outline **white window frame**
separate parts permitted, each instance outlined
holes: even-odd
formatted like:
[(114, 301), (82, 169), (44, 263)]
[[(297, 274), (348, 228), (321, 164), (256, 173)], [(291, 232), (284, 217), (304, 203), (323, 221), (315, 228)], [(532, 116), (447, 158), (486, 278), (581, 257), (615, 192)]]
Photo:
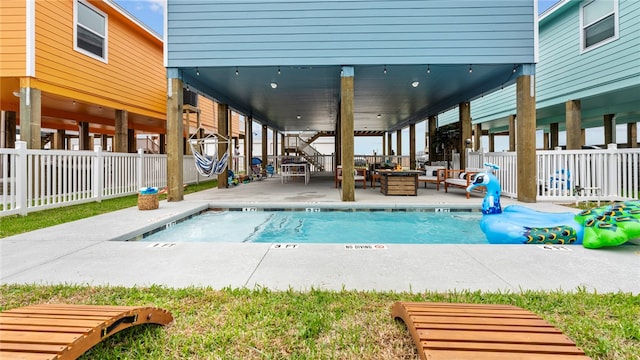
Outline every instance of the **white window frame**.
[[(618, 39), (619, 35), (619, 0), (613, 0), (613, 11), (612, 13), (608, 13), (589, 24), (584, 24), (584, 7), (595, 1), (596, 0), (589, 0), (583, 2), (580, 6), (579, 14), (580, 16), (580, 45), (581, 53), (584, 53), (600, 47)], [(614, 35), (607, 39), (590, 46), (591, 47), (585, 47), (585, 31), (587, 26), (597, 22), (611, 15), (613, 13), (614, 19)]]
[[(73, 24), (73, 31), (74, 45), (73, 43), (74, 50), (95, 59), (103, 62), (108, 64), (108, 15), (91, 4), (87, 2), (80, 0), (75, 0), (74, 2), (73, 15), (74, 19)], [(78, 20), (78, 3), (81, 3), (94, 11), (103, 17), (104, 17), (104, 47), (103, 52), (104, 56), (102, 57), (99, 56), (78, 46), (78, 36), (77, 32)], [(86, 29), (90, 31), (92, 29)], [(96, 34), (100, 36), (102, 35)]]

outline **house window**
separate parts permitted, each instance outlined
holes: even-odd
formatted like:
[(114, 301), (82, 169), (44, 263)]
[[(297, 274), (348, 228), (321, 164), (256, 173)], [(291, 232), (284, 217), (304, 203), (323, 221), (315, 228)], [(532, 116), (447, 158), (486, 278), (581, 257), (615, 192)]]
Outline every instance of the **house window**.
[(581, 8), (581, 34), (582, 50), (588, 50), (614, 40), (618, 37), (618, 0), (594, 0), (584, 2)]
[(75, 46), (75, 50), (95, 58), (106, 62), (107, 58), (107, 15), (94, 7), (82, 1), (75, 1), (75, 24), (74, 28)]

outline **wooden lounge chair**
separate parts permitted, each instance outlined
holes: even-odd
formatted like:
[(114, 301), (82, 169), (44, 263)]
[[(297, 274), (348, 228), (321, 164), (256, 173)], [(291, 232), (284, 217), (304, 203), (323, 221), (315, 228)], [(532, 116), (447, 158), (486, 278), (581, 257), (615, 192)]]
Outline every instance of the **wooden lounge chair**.
[[(366, 169), (362, 168), (355, 168), (354, 171), (354, 181), (355, 183), (360, 182), (362, 182), (363, 188), (364, 189), (366, 189)], [(342, 182), (342, 167), (343, 166), (339, 165), (336, 168), (335, 185), (336, 189)]]
[(440, 191), (439, 190), (440, 185), (444, 180), (445, 176), (446, 168), (445, 166), (425, 166), (425, 173), (418, 176), (418, 183), (424, 183), (425, 188), (427, 187), (427, 183), (432, 183), (436, 185), (436, 190)]
[[(475, 176), (478, 173), (485, 171), (484, 169), (480, 168), (468, 168), (464, 170), (445, 170), (444, 188), (447, 193), (449, 187), (455, 187), (465, 189), (472, 184)], [(470, 194), (466, 191), (466, 198), (469, 199), (470, 198)], [(483, 185), (482, 187), (477, 187), (478, 190), (484, 189)]]
[(169, 323), (174, 319), (168, 311), (150, 307), (43, 304), (11, 309), (0, 313), (0, 359), (6, 360), (13, 359), (75, 359), (90, 349), (104, 339), (120, 331), (136, 325), (153, 323), (164, 325)]
[(575, 343), (551, 325), (533, 313), (515, 306), (499, 305), (395, 302), (392, 311), (392, 316), (403, 320), (412, 336), (421, 358), (425, 360), (452, 359), (498, 360), (503, 359), (533, 359), (566, 360), (589, 359)]

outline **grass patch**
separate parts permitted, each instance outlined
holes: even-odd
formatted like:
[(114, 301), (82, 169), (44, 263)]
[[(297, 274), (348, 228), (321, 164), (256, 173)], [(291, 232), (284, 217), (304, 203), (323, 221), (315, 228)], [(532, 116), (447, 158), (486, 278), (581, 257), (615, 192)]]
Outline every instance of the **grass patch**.
[[(93, 202), (39, 211), (30, 213), (26, 216), (15, 215), (4, 217), (0, 217), (0, 238), (6, 237), (35, 230), (94, 216), (130, 207), (137, 206), (137, 194), (127, 196), (104, 200), (100, 202)], [(187, 185), (184, 190), (184, 195), (212, 188), (217, 186), (217, 179), (196, 184)], [(158, 200), (166, 200), (166, 195), (161, 193)]]
[(579, 289), (575, 292), (551, 292), (529, 291), (521, 293), (489, 293), (476, 291), (408, 293), (310, 290), (305, 292), (258, 289), (227, 289), (195, 288), (174, 289), (154, 286), (142, 288), (73, 286), (0, 285), (0, 310), (41, 303), (62, 303), (120, 305), (150, 305), (168, 309), (174, 316), (174, 322), (166, 327), (137, 327), (121, 332), (102, 342), (85, 355), (84, 359), (405, 359), (419, 359), (405, 326), (391, 318), (390, 310), (394, 301), (430, 301), (509, 304), (519, 306), (534, 312), (561, 330), (594, 359), (636, 359), (640, 349), (640, 297), (625, 293), (596, 294)]

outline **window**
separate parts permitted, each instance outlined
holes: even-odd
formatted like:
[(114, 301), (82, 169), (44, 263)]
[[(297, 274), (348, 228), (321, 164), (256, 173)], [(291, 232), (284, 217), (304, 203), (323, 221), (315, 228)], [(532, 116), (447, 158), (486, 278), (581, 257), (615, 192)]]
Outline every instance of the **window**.
[(107, 15), (90, 5), (81, 1), (75, 1), (75, 24), (74, 28), (75, 46), (75, 50), (95, 58), (106, 62), (107, 58)]
[(581, 42), (583, 51), (588, 50), (614, 40), (618, 37), (618, 0), (594, 0), (584, 2), (581, 8)]

